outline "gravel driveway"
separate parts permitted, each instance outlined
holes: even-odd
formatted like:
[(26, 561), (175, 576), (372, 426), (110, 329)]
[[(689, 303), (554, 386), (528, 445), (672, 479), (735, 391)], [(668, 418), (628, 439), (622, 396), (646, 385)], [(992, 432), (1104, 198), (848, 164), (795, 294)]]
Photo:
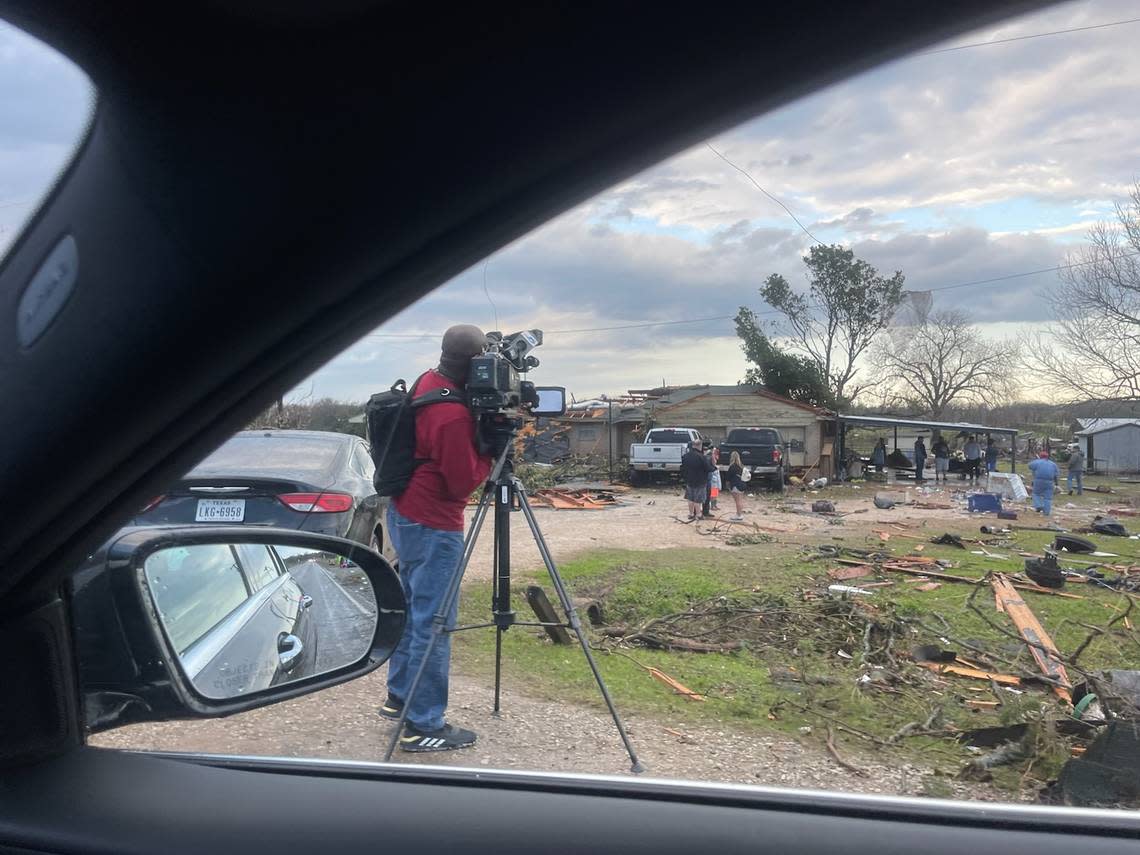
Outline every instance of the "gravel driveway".
[[(382, 671), (328, 690), (225, 719), (134, 725), (94, 736), (90, 743), (104, 747), (381, 761), (392, 725), (376, 716), (375, 709), (385, 690)], [(875, 763), (844, 748), (846, 759), (869, 773), (863, 778), (839, 767), (810, 736), (803, 743), (794, 739), (663, 721), (630, 713), (624, 720), (649, 777), (867, 793), (921, 795), (930, 769)], [(490, 685), (465, 678), (453, 678), (449, 718), (478, 732), (478, 745), (468, 750), (420, 755), (396, 753), (393, 761), (452, 766), (629, 775), (629, 763), (611, 719), (603, 708), (534, 699), (512, 687), (505, 687), (501, 717), (492, 716)], [(950, 782), (955, 797), (990, 800), (1004, 799), (983, 785), (961, 786)]]

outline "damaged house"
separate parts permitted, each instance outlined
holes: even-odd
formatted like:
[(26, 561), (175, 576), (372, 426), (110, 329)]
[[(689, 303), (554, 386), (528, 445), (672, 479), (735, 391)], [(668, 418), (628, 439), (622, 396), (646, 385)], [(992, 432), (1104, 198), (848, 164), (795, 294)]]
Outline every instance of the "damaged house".
[(829, 475), (834, 433), (834, 416), (826, 410), (786, 398), (757, 385), (694, 385), (633, 390), (620, 399), (587, 401), (573, 405), (556, 424), (566, 429), (570, 453), (581, 456), (611, 456), (620, 463), (628, 457), (630, 444), (640, 440), (649, 428), (673, 426), (695, 428), (715, 442), (723, 442), (731, 429), (741, 427), (772, 427), (780, 431), (788, 446), (788, 464), (791, 470), (814, 465), (822, 474)]

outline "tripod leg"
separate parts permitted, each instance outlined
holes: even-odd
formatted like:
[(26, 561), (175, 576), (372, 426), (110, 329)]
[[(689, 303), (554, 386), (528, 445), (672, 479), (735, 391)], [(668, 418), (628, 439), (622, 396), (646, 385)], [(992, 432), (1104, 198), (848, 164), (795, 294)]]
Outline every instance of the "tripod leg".
[(530, 528), (541, 556), (571, 627), (577, 637), (583, 652), (631, 761), (631, 771), (638, 774), (646, 770), (638, 758), (594, 659), (575, 608), (555, 564), (527, 499), (526, 492), (519, 484), (517, 491), (521, 508)]
[(502, 640), (503, 632), (502, 628), (496, 627), (495, 656), (495, 672), (493, 714), (497, 716), (500, 712), (501, 667)]
[(410, 707), (433, 650), (441, 635), (448, 629), (447, 622), (452, 606), (458, 597), (463, 577), (474, 550), (475, 545), (489, 507), (492, 494), (492, 490), (485, 490), (478, 507), (465, 542), (462, 560), (454, 571), (440, 608), (433, 618), (432, 631), (407, 696), (404, 700), (404, 705), (385, 752), (384, 761), (389, 761), (405, 725)]

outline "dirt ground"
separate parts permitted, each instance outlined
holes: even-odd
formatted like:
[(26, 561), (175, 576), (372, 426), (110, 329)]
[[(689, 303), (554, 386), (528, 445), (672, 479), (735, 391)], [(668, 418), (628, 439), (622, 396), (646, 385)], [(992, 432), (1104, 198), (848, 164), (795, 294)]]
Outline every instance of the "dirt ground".
[[(537, 522), (556, 562), (564, 561), (591, 550), (609, 547), (636, 550), (706, 547), (729, 549), (722, 538), (709, 533), (715, 527), (745, 534), (755, 531), (769, 533), (786, 544), (815, 543), (841, 535), (850, 543), (862, 536), (873, 539), (872, 530), (894, 522), (932, 529), (950, 523), (959, 528), (972, 518), (966, 508), (964, 483), (952, 482), (947, 486), (914, 487), (859, 484), (805, 491), (791, 489), (782, 496), (768, 491), (745, 496), (745, 523), (732, 523), (733, 507), (731, 497), (721, 497), (716, 519), (686, 525), (687, 506), (679, 487), (662, 486), (640, 488), (620, 496), (620, 506), (596, 510), (558, 510), (535, 507)], [(1059, 526), (1077, 525), (1123, 501), (1120, 495), (1098, 495), (1087, 491), (1077, 504), (1061, 493), (1055, 497), (1052, 521)], [(512, 515), (512, 558), (517, 569), (541, 567), (541, 559), (522, 514)], [(489, 518), (482, 531), (466, 575), (471, 579), (490, 579), (493, 537)], [(882, 491), (921, 502), (952, 505), (951, 509), (927, 509), (906, 505), (883, 511), (873, 505), (874, 493)], [(814, 500), (832, 500), (841, 516), (829, 518), (809, 512)], [(1017, 506), (1021, 525), (1049, 525), (1026, 504)], [(986, 515), (981, 522), (1000, 524), (992, 515)], [(473, 517), (474, 509), (468, 509), (468, 522)]]
[[(893, 794), (930, 793), (972, 799), (1009, 799), (982, 785), (965, 786), (941, 778), (932, 788), (930, 768), (882, 764), (860, 757), (861, 776), (842, 768), (822, 747), (819, 733), (800, 739), (666, 721), (627, 712), (629, 731), (651, 777)], [(381, 760), (391, 725), (374, 713), (384, 694), (383, 670), (362, 679), (292, 701), (221, 720), (138, 725), (95, 736), (91, 742), (106, 747)], [(630, 766), (605, 708), (567, 703), (555, 704), (528, 696), (524, 686), (507, 685), (502, 716), (492, 717), (489, 682), (458, 675), (453, 680), (449, 718), (480, 733), (478, 746), (461, 752), (413, 756), (397, 753), (397, 761), (471, 767), (509, 768), (627, 775)], [(906, 506), (880, 511), (871, 502), (878, 486), (867, 485), (749, 496), (745, 521), (731, 531), (770, 533), (784, 544), (815, 543), (841, 536), (848, 545), (877, 541), (874, 529), (899, 521), (931, 531), (976, 524), (967, 513), (959, 485), (921, 493), (911, 486), (910, 498), (953, 506), (945, 510)], [(564, 561), (591, 550), (608, 547), (649, 550), (689, 547), (730, 548), (712, 530), (724, 526), (732, 511), (731, 499), (722, 499), (718, 522), (681, 523), (686, 507), (677, 488), (661, 486), (623, 494), (620, 506), (599, 510), (536, 509), (537, 518), (556, 561)], [(1062, 525), (1076, 525), (1108, 506), (1121, 503), (1121, 496), (1085, 495), (1077, 508), (1059, 494), (1053, 520)], [(513, 556), (518, 570), (540, 567), (540, 557), (520, 513), (513, 516)], [(489, 579), (492, 533), (487, 525), (468, 571), (468, 579)], [(808, 511), (815, 499), (830, 499), (842, 516), (829, 518)], [(1038, 525), (1048, 522), (1033, 512), (1021, 512), (1021, 524)], [(907, 488), (893, 488), (905, 498)], [(992, 514), (981, 521), (997, 523)]]

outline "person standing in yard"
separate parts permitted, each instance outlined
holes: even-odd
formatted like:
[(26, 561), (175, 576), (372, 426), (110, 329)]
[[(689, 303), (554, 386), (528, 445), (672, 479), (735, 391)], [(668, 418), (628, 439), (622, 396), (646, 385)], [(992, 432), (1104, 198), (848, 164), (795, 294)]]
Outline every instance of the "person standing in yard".
[(947, 480), (949, 467), (950, 449), (948, 444), (940, 434), (933, 447), (933, 451), (935, 459), (936, 484), (940, 479), (944, 484)]
[(725, 474), (725, 486), (729, 490), (734, 502), (736, 513), (731, 519), (735, 521), (743, 520), (743, 509), (745, 485), (742, 479), (744, 469), (739, 452), (734, 451), (731, 453), (729, 466)]
[(1048, 451), (1040, 451), (1038, 459), (1029, 462), (1028, 466), (1033, 475), (1032, 490), (1034, 509), (1047, 516), (1051, 514), (1052, 501), (1055, 488), (1059, 479), (1059, 467), (1050, 459)]
[(923, 473), (927, 455), (927, 449), (923, 439), (920, 435), (916, 440), (914, 444), (915, 482), (919, 483), (924, 481)]
[(983, 453), (980, 445), (977, 441), (975, 437), (970, 435), (964, 448), (964, 453), (967, 467), (966, 472), (969, 477), (971, 483), (975, 483), (980, 477), (980, 470)]
[[(444, 333), (439, 366), (421, 376), (413, 388), (417, 397), (443, 387), (456, 393), (456, 403), (438, 403), (418, 410), (415, 421), (415, 457), (419, 463), (405, 489), (389, 503), (387, 532), (399, 557), (400, 578), (407, 601), (407, 627), (388, 665), (387, 698), (379, 713), (384, 718), (399, 720), (428, 646), (435, 615), (441, 610), (451, 578), (457, 569), (463, 553), (464, 510), (472, 490), (487, 479), (493, 464), (491, 458), (478, 452), (474, 417), (461, 400), (471, 358), (483, 352), (487, 339), (479, 328), (469, 325), (452, 326)], [(476, 733), (446, 723), (451, 634), (445, 632), (434, 646), (407, 712), (406, 726), (398, 741), (400, 749), (411, 752), (441, 751), (474, 745)], [(458, 602), (446, 619), (453, 626)]]
[(880, 438), (873, 449), (870, 460), (871, 465), (877, 467), (877, 471), (881, 473), (885, 470), (887, 454), (885, 440), (884, 438)]
[(689, 506), (689, 522), (702, 517), (702, 507), (708, 496), (708, 479), (712, 466), (711, 461), (702, 452), (702, 444), (699, 439), (690, 443), (690, 450), (682, 457), (680, 470), (682, 481), (685, 486), (685, 498)]
[(1079, 445), (1076, 445), (1071, 452), (1068, 464), (1067, 483), (1069, 495), (1073, 495), (1073, 486), (1075, 481), (1077, 495), (1083, 495), (1083, 472), (1085, 465), (1085, 455), (1080, 449)]
[(713, 445), (707, 455), (713, 465), (713, 469), (709, 474), (709, 508), (713, 511), (717, 511), (718, 507), (717, 502), (722, 483), (721, 475), (718, 467), (719, 461), (719, 450)]
[(997, 463), (1000, 452), (992, 437), (988, 439), (985, 454), (986, 467), (988, 472), (993, 472), (997, 471)]

